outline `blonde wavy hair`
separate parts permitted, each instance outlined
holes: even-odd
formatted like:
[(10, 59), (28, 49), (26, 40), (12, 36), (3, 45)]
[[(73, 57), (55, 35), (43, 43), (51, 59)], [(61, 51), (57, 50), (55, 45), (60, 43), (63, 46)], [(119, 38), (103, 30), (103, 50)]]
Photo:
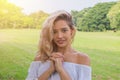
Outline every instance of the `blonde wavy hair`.
[(67, 12), (63, 10), (61, 10), (56, 12), (55, 12), (50, 15), (46, 20), (43, 25), (42, 28), (40, 36), (39, 46), (38, 44), (39, 48), (38, 51), (38, 55), (40, 55), (40, 60), (44, 62), (44, 61), (48, 60), (50, 55), (52, 52), (56, 52), (57, 48), (56, 44), (53, 42), (53, 33), (54, 35), (53, 31), (53, 27), (56, 21), (61, 20), (65, 20), (70, 28), (71, 29), (75, 30), (74, 31), (73, 35), (72, 33), (72, 38), (71, 43), (73, 39), (76, 31), (75, 27), (73, 23), (72, 16)]

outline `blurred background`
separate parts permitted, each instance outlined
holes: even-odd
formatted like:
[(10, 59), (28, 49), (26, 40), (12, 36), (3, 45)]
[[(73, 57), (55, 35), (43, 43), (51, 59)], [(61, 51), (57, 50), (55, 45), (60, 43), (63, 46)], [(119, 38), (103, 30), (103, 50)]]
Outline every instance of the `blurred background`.
[(79, 51), (83, 52), (89, 55), (91, 59), (92, 75), (92, 80), (119, 80), (120, 78), (120, 25), (120, 1), (118, 0), (58, 0), (6, 0), (0, 0), (0, 80), (25, 80), (30, 64), (34, 58), (38, 49), (38, 44), (40, 32), (43, 23), (48, 16), (52, 13), (58, 10), (65, 10), (69, 12), (73, 17), (73, 20), (76, 27), (77, 31), (74, 41), (72, 44), (73, 47)]

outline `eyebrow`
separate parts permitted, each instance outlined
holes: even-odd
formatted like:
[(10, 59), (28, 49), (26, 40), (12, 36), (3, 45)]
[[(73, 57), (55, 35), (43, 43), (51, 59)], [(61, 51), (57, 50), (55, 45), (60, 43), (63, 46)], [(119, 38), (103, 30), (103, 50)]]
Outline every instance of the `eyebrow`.
[[(66, 27), (62, 28), (60, 29), (69, 29)], [(52, 30), (56, 30), (58, 29), (54, 29)]]

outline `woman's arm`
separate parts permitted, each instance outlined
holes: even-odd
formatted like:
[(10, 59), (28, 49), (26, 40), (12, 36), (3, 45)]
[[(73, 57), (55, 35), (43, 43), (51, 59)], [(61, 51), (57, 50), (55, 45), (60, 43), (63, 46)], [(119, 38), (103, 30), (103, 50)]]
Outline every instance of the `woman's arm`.
[(48, 80), (48, 79), (51, 74), (52, 73), (48, 70), (44, 72), (38, 79), (39, 80)]
[[(55, 70), (54, 64), (52, 60), (50, 63), (50, 67), (42, 74), (38, 77), (38, 80), (48, 80), (48, 79), (50, 76)], [(40, 56), (36, 56), (38, 57), (35, 57), (34, 61), (40, 61)]]
[(59, 73), (61, 80), (71, 80), (71, 78), (67, 72), (63, 69), (62, 69), (57, 73)]
[(48, 79), (53, 72), (55, 71), (54, 64), (51, 60), (51, 63), (50, 68), (46, 71), (40, 76), (39, 76), (38, 80), (48, 80)]

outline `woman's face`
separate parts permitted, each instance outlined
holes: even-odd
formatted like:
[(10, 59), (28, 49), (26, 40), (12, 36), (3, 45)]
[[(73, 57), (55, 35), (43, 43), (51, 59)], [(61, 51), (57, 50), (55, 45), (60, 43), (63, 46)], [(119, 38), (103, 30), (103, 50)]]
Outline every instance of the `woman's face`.
[(73, 31), (71, 28), (70, 30), (70, 28), (66, 22), (65, 20), (59, 20), (55, 22), (53, 29), (54, 33), (54, 37), (53, 40), (58, 47), (58, 48), (62, 48), (66, 47), (71, 44), (71, 39)]

